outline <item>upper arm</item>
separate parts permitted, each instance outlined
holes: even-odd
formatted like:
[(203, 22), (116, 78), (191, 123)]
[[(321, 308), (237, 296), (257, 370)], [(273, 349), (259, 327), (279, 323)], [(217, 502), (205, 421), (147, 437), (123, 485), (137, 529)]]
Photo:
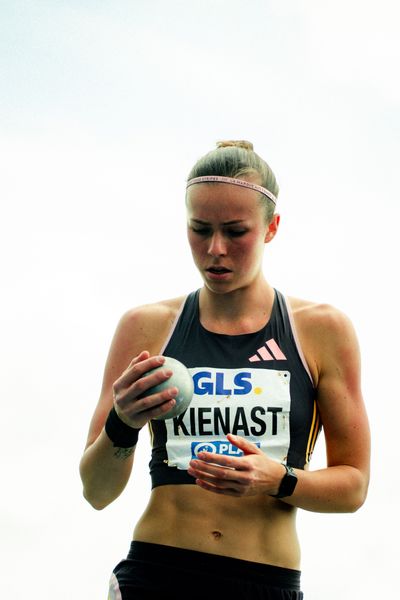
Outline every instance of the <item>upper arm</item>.
[(125, 313), (121, 318), (118, 324), (112, 340), (106, 361), (100, 395), (99, 399), (90, 423), (86, 447), (90, 446), (97, 438), (103, 428), (109, 412), (113, 404), (113, 384), (128, 367), (132, 360), (146, 349), (152, 355), (158, 354), (173, 322), (176, 311), (173, 306), (160, 304), (146, 306), (133, 309)]
[(368, 420), (362, 394), (361, 383), (361, 377), (360, 350), (354, 329), (348, 318), (340, 312), (330, 307), (322, 307), (318, 320), (319, 326), (317, 330), (319, 375), (317, 385), (317, 399), (325, 436), (328, 466), (345, 465), (352, 466), (359, 470), (367, 483), (369, 478), (370, 438)]

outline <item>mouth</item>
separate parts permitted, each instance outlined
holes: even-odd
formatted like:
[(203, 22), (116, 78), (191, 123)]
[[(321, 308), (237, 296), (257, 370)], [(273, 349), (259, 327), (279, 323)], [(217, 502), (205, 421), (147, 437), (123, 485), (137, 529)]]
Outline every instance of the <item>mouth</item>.
[(232, 271), (225, 267), (221, 266), (211, 266), (213, 267), (207, 267), (206, 272), (209, 278), (214, 280), (223, 279), (227, 277)]
[(231, 271), (225, 267), (219, 266), (213, 266), (206, 269), (206, 271), (210, 273), (217, 274), (230, 273)]

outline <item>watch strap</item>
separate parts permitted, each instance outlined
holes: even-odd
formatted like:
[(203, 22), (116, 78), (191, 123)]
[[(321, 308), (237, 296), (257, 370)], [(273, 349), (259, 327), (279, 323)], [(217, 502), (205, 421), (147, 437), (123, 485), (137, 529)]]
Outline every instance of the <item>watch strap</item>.
[(286, 472), (281, 481), (279, 488), (278, 493), (272, 496), (276, 498), (282, 498), (287, 497), (292, 495), (295, 489), (298, 480), (293, 468), (287, 465), (282, 463), (286, 470)]

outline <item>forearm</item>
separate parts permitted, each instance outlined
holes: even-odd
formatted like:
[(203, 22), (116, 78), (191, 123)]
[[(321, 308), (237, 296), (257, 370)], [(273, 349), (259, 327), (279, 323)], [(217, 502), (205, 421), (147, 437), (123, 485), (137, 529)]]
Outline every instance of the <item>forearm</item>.
[(282, 499), (283, 502), (302, 509), (315, 512), (344, 512), (354, 512), (360, 508), (364, 502), (367, 494), (368, 478), (357, 468), (346, 465), (339, 465), (315, 471), (305, 471), (294, 469), (299, 481), (292, 496)]
[(104, 508), (117, 498), (123, 491), (129, 479), (132, 469), (135, 447), (129, 448), (121, 448), (115, 447), (103, 429), (97, 439), (85, 451), (80, 463), (80, 473), (83, 485), (83, 494), (86, 499), (95, 509), (100, 510)]

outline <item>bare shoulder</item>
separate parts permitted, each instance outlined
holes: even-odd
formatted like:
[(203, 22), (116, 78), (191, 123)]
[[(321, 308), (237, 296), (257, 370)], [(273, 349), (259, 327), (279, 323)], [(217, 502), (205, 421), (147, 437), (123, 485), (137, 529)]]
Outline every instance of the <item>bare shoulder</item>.
[(287, 299), (290, 305), (299, 339), (315, 381), (319, 379), (320, 373), (327, 361), (331, 361), (335, 358), (341, 362), (345, 362), (350, 355), (353, 361), (359, 354), (357, 337), (351, 320), (344, 312), (331, 304), (321, 303), (291, 297)]
[(185, 296), (144, 305), (127, 310), (122, 316), (119, 321), (111, 343), (106, 362), (104, 371), (101, 396), (100, 401), (101, 415), (105, 416), (105, 411), (110, 409), (112, 401), (112, 385), (121, 375), (129, 365), (133, 359), (143, 351), (147, 351), (152, 355), (159, 354), (184, 301)]
[(317, 329), (319, 333), (327, 332), (331, 334), (335, 332), (341, 333), (347, 328), (352, 329), (352, 324), (350, 319), (344, 312), (330, 304), (317, 302), (291, 297), (288, 300), (294, 317), (296, 321), (296, 325), (300, 327), (310, 327), (314, 330)]
[(88, 446), (97, 438), (103, 426), (113, 402), (113, 384), (125, 371), (133, 359), (139, 355), (142, 351), (146, 350), (152, 355), (159, 354), (166, 339), (184, 301), (186, 297), (179, 297), (133, 308), (125, 312), (120, 319), (113, 337), (104, 369), (102, 386), (99, 400), (90, 424), (87, 443)]
[(183, 296), (147, 304), (132, 308), (126, 311), (122, 316), (119, 322), (116, 333), (121, 344), (124, 339), (134, 345), (133, 350), (141, 351), (145, 349), (152, 354), (157, 354), (160, 350), (167, 335), (174, 322), (186, 297)]

